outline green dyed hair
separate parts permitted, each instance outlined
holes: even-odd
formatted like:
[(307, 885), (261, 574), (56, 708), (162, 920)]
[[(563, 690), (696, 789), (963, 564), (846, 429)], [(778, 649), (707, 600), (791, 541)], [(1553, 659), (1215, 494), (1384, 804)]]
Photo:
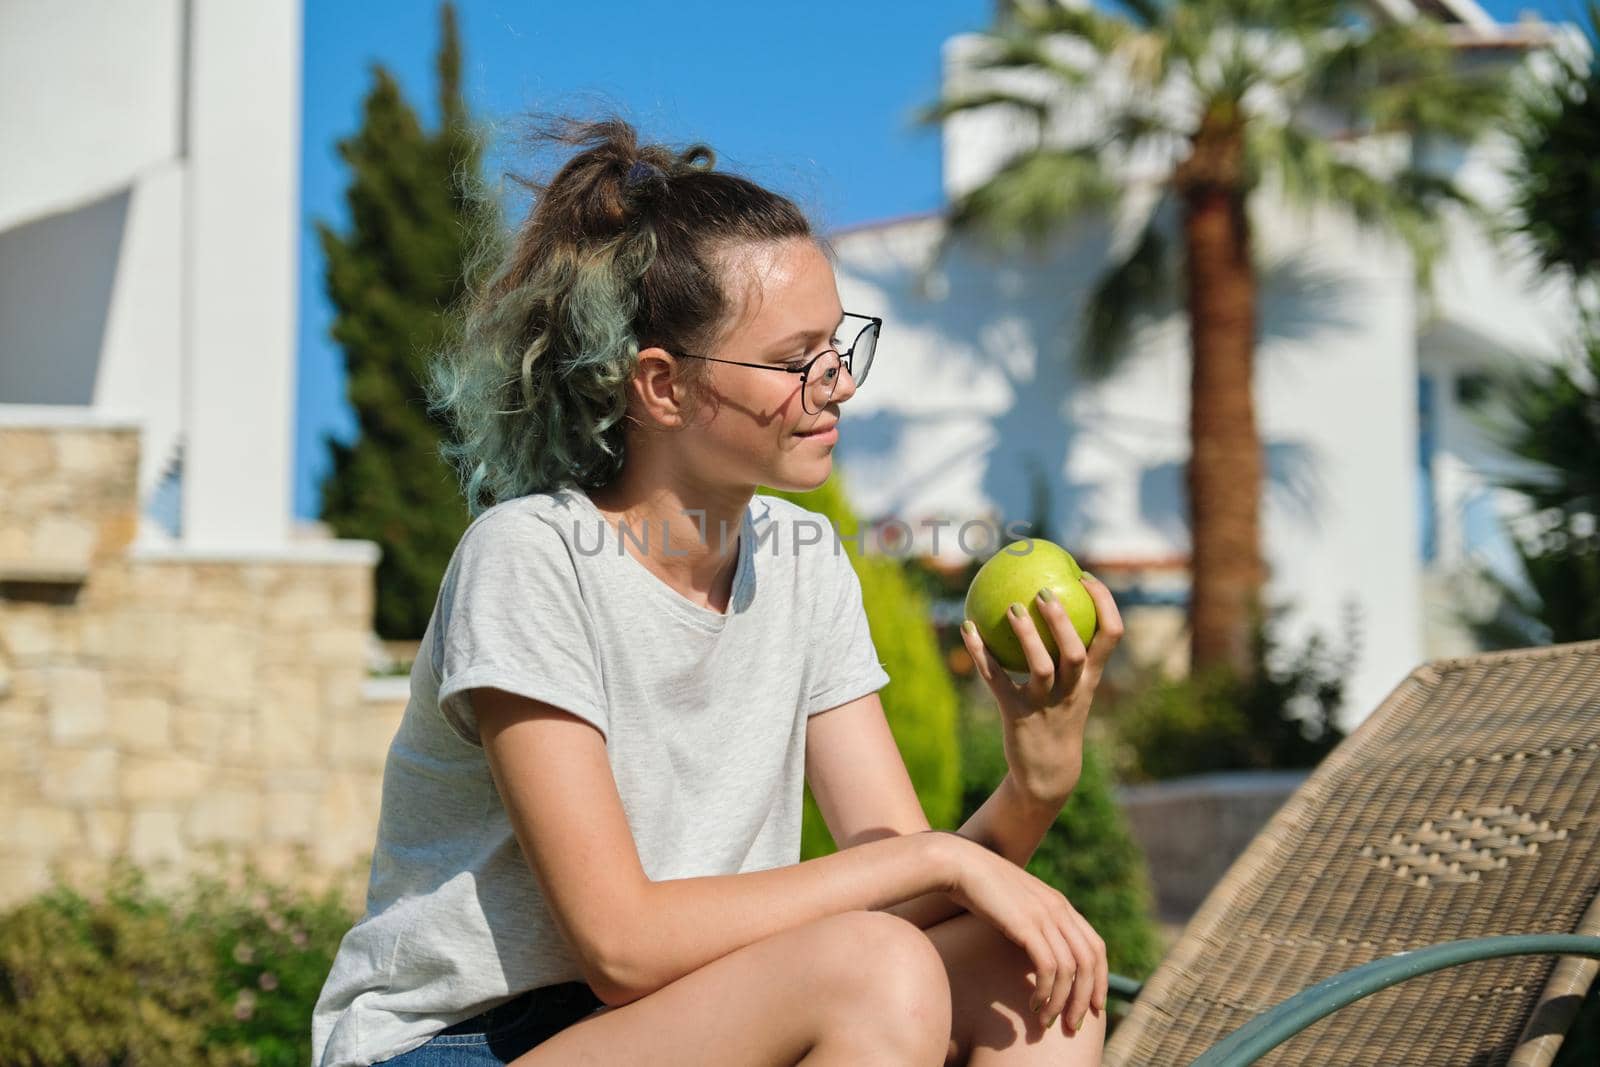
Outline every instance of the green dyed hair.
[[(536, 126), (532, 138), (542, 144), (578, 149), (547, 183), (511, 176), (535, 196), (528, 218), (512, 232), (492, 231), (474, 253), (466, 295), (447, 342), (427, 363), (425, 386), (430, 414), (445, 419), (453, 432), (440, 451), (455, 470), (472, 516), (501, 501), (574, 484), (589, 488), (603, 486), (619, 473), (624, 458), (627, 388), (641, 349), (658, 345), (670, 351), (707, 351), (727, 325), (735, 307), (727, 286), (726, 252), (743, 244), (808, 237), (827, 249), (795, 202), (742, 177), (714, 170), (715, 152), (702, 143), (677, 151), (660, 144), (640, 145), (635, 127), (616, 117), (587, 122), (563, 116)], [(701, 393), (709, 364), (691, 359), (678, 366), (692, 404)]]

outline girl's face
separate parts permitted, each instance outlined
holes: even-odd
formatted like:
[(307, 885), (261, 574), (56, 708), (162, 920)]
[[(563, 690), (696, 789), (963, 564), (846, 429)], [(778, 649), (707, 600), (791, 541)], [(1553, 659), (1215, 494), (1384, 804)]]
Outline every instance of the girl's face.
[[(800, 435), (829, 428), (839, 421), (841, 404), (856, 391), (852, 377), (841, 368), (830, 402), (813, 414), (805, 411), (800, 375), (714, 362), (709, 364), (703, 414), (680, 440), (694, 469), (724, 484), (762, 485), (801, 492), (821, 485), (831, 472), (834, 444), (829, 435), (809, 438)], [(799, 367), (825, 349), (839, 347), (835, 337), (843, 315), (831, 264), (813, 240), (797, 240), (749, 246), (729, 254), (728, 265), (732, 294), (740, 309), (733, 324), (707, 356), (744, 363)]]

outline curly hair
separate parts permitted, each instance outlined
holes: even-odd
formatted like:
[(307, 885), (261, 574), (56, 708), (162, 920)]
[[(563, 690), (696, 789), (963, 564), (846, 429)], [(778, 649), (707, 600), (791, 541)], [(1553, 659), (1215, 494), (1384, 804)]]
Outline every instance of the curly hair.
[[(491, 232), (472, 255), (483, 270), (469, 268), (467, 294), (446, 343), (427, 364), (425, 387), (429, 413), (449, 423), (453, 434), (440, 451), (456, 473), (472, 517), (498, 502), (567, 485), (602, 487), (620, 472), (624, 456), (628, 383), (641, 349), (657, 345), (672, 351), (706, 351), (727, 325), (735, 304), (727, 285), (726, 253), (742, 244), (808, 238), (827, 248), (796, 203), (741, 176), (714, 171), (715, 153), (702, 143), (677, 151), (659, 144), (640, 145), (636, 128), (616, 116), (589, 122), (562, 116), (537, 128), (532, 137), (542, 143), (579, 148), (547, 183), (511, 176), (536, 197), (526, 219), (513, 233)], [(692, 408), (703, 389), (709, 364), (695, 359), (678, 365)]]

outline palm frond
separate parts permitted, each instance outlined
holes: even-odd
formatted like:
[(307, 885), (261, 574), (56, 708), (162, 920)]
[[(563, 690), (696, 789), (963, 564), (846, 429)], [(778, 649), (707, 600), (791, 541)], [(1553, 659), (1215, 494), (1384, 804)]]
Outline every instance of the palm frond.
[(1043, 3), (1016, 3), (1011, 6), (1014, 24), (1027, 33), (1039, 35), (1061, 35), (1083, 41), (1103, 55), (1110, 55), (1141, 30), (1125, 19), (1100, 13), (1088, 7), (1067, 6), (1058, 2)]
[(969, 67), (974, 70), (1027, 70), (1047, 73), (1067, 86), (1077, 86), (1086, 82), (1092, 73), (1090, 69), (1064, 62), (1050, 50), (1047, 38), (1032, 34), (1005, 33), (997, 35), (987, 35), (981, 39), (977, 53), (969, 61)]
[(952, 229), (986, 238), (998, 246), (1021, 239), (1036, 246), (1064, 222), (1088, 208), (1108, 203), (1115, 189), (1095, 150), (1088, 146), (1034, 148), (1019, 153), (982, 184), (955, 199), (946, 218)]
[(1168, 200), (1164, 197), (1151, 211), (1139, 235), (1123, 257), (1109, 266), (1099, 279), (1084, 306), (1081, 324), (1078, 367), (1091, 380), (1101, 380), (1110, 375), (1123, 360), (1135, 321), (1157, 309), (1175, 291), (1175, 266), (1167, 228), (1171, 224)]
[(1505, 120), (1509, 96), (1504, 81), (1489, 77), (1466, 78), (1447, 71), (1425, 71), (1405, 80), (1378, 87), (1371, 92), (1368, 103), (1373, 132), (1380, 133), (1393, 131), (1432, 132), (1467, 141)]
[(1281, 33), (1300, 33), (1334, 25), (1343, 5), (1339, 0), (1198, 0), (1196, 6), (1206, 9), (1208, 17), (1217, 24), (1243, 29), (1263, 29)]
[(1402, 240), (1414, 255), (1418, 282), (1426, 289), (1444, 242), (1439, 210), (1449, 202), (1475, 214), (1483, 210), (1448, 178), (1409, 168), (1391, 176), (1381, 176), (1361, 165), (1338, 158), (1329, 143), (1290, 124), (1252, 123), (1247, 142), (1251, 168), (1255, 173), (1273, 172), (1279, 179), (1288, 202), (1303, 208), (1326, 205), (1344, 208), (1363, 227), (1387, 230)]
[(1302, 35), (1301, 42), (1307, 51), (1302, 75), (1297, 79), (1300, 96), (1344, 112), (1351, 126), (1366, 132), (1434, 132), (1469, 140), (1506, 116), (1508, 97), (1505, 75), (1486, 69), (1469, 75), (1461, 70), (1456, 52), (1441, 27), (1425, 22), (1385, 24), (1363, 31), (1344, 31)]
[(1170, 144), (1189, 136), (1189, 131), (1176, 125), (1166, 117), (1147, 108), (1137, 101), (1130, 101), (1128, 106), (1120, 109), (1106, 118), (1104, 131), (1099, 141), (1102, 147), (1109, 150), (1114, 145), (1123, 156), (1133, 156), (1147, 141), (1160, 140)]
[[(1541, 269), (1579, 279), (1589, 276), (1600, 277), (1600, 60), (1591, 54), (1579, 58), (1552, 49), (1554, 68), (1551, 79), (1529, 79), (1518, 94), (1512, 130), (1517, 159), (1510, 171), (1512, 213), (1506, 228), (1523, 233), (1532, 243)], [(1600, 4), (1589, 3), (1590, 34), (1600, 39)]]
[(1117, 0), (1117, 4), (1130, 15), (1144, 29), (1156, 29), (1164, 23), (1171, 5), (1160, 0)]
[(986, 89), (952, 95), (915, 111), (912, 116), (913, 123), (920, 125), (939, 125), (951, 116), (961, 113), (1001, 105), (1016, 108), (1032, 115), (1041, 123), (1047, 120), (1052, 103), (1047, 99), (1039, 99), (1020, 93), (998, 89)]

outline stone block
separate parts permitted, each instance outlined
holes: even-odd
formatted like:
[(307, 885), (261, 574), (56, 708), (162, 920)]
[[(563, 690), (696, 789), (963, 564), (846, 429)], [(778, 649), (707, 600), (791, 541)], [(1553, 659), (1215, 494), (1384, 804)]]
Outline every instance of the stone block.
[(13, 518), (0, 511), (0, 560), (20, 561), (26, 559), (32, 550), (30, 527), (23, 521), (21, 515)]
[(67, 430), (54, 432), (55, 460), (59, 475), (81, 479), (102, 477), (114, 472), (123, 461), (115, 440), (107, 430)]
[(108, 746), (80, 749), (54, 749), (44, 754), (40, 780), (41, 792), (46, 799), (59, 803), (75, 805), (108, 802), (116, 798), (119, 757), (117, 752)]
[(184, 860), (186, 852), (182, 834), (182, 817), (178, 811), (167, 809), (146, 809), (132, 812), (128, 843), (128, 855), (136, 864), (153, 867), (165, 863), (177, 864)]
[(108, 616), (104, 622), (105, 632), (95, 637), (105, 643), (105, 660), (112, 665), (169, 673), (174, 670), (180, 659), (185, 616), (174, 610), (156, 610), (135, 608)]
[(8, 744), (15, 743), (36, 744), (42, 742), (47, 733), (47, 716), (41, 699), (19, 694), (0, 704), (0, 735)]
[(298, 576), (294, 582), (286, 584), (268, 601), (265, 618), (268, 625), (287, 626), (326, 625), (335, 610), (335, 603), (328, 589), (322, 584)]
[(80, 844), (81, 836), (77, 818), (73, 812), (63, 807), (33, 804), (22, 806), (8, 813), (5, 819), (0, 821), (0, 850), (38, 856), (52, 856), (64, 850), (75, 848)]
[[(49, 861), (45, 856), (0, 852), (0, 908), (8, 909), (24, 903), (30, 898), (51, 888), (54, 881)], [(0, 442), (0, 454), (3, 454), (3, 442)]]
[(382, 771), (395, 730), (395, 724), (387, 714), (362, 713), (329, 721), (329, 740), (326, 749), (328, 764), (331, 768)]
[[(111, 513), (100, 516), (95, 528), (96, 544), (94, 555), (95, 561), (105, 561), (120, 558), (137, 537), (139, 525), (139, 513), (136, 508), (129, 506), (115, 509)], [(132, 502), (133, 493), (129, 491), (128, 498)]]
[(13, 663), (19, 665), (43, 663), (53, 653), (55, 644), (55, 628), (47, 606), (39, 605), (0, 605), (0, 641), (9, 651)]
[(328, 780), (328, 773), (320, 767), (305, 765), (263, 771), (260, 777), (261, 784), (267, 791), (305, 791), (320, 795)]
[(128, 754), (123, 756), (118, 791), (125, 801), (135, 805), (158, 803), (170, 804), (191, 799), (206, 789), (212, 777), (212, 766), (207, 762), (175, 756), (147, 756)]
[(367, 640), (369, 632), (366, 628), (324, 628), (317, 631), (309, 644), (308, 651), (310, 660), (319, 665), (345, 666), (356, 665), (365, 666), (367, 655)]
[(191, 844), (200, 845), (215, 842), (234, 844), (244, 844), (258, 838), (263, 815), (261, 799), (256, 793), (238, 789), (217, 789), (207, 791), (195, 799), (188, 810), (185, 825), (187, 839)]
[(11, 482), (27, 483), (40, 480), (55, 468), (57, 460), (49, 431), (29, 429), (0, 429), (0, 484)]
[(256, 742), (254, 716), (252, 712), (232, 708), (180, 705), (173, 710), (173, 733), (177, 750), (190, 757), (216, 762), (254, 761)]
[(181, 699), (194, 702), (215, 703), (224, 706), (248, 706), (256, 684), (256, 647), (251, 633), (242, 626), (206, 618), (192, 620), (184, 626), (178, 675), (178, 690)]
[(113, 697), (108, 704), (107, 730), (110, 737), (124, 751), (164, 752), (172, 749), (174, 742), (172, 722), (172, 706), (169, 700), (150, 697), (131, 696), (127, 697)]
[(100, 859), (107, 859), (119, 855), (128, 847), (130, 817), (126, 811), (110, 808), (96, 808), (82, 812), (84, 844), (90, 856)]
[(74, 515), (64, 516), (43, 516), (34, 525), (30, 558), (48, 560), (55, 562), (87, 565), (94, 555), (98, 539), (97, 523), (91, 518)]
[(186, 603), (192, 593), (194, 582), (193, 568), (182, 563), (167, 561), (142, 561), (133, 564), (129, 569), (130, 593), (140, 604), (155, 607)]
[(321, 830), (313, 843), (318, 864), (327, 867), (347, 862), (364, 851), (370, 851), (374, 843), (381, 800), (381, 775), (351, 772), (331, 776), (320, 803)]
[(270, 699), (262, 703), (256, 714), (255, 721), (257, 738), (256, 757), (261, 767), (271, 770), (320, 762), (324, 741), (323, 718), (314, 700), (299, 704)]
[(262, 828), (264, 840), (271, 842), (313, 842), (322, 822), (319, 807), (321, 789), (309, 790), (273, 790), (268, 792)]
[(341, 715), (356, 711), (362, 704), (362, 685), (368, 675), (364, 667), (358, 664), (323, 667), (321, 674), (321, 704), (326, 714)]
[(107, 732), (108, 720), (104, 675), (100, 670), (80, 667), (49, 668), (45, 673), (51, 740), (57, 744), (74, 744), (102, 739)]

